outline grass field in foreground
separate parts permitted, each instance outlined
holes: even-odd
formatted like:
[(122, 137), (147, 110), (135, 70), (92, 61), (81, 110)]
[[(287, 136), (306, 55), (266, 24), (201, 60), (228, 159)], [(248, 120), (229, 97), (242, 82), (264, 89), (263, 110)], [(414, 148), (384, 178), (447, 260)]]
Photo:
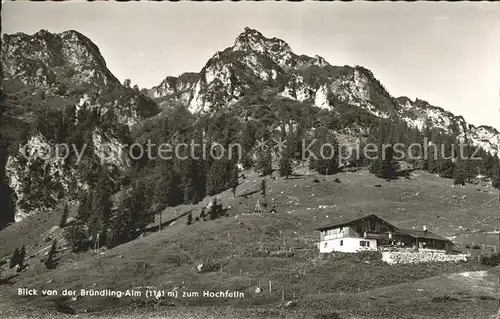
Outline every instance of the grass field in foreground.
[[(203, 313), (233, 311), (250, 318), (262, 312), (272, 311), (271, 317), (280, 316), (281, 290), (285, 292), (285, 300), (298, 300), (295, 312), (287, 311), (285, 317), (311, 315), (323, 312), (337, 312), (345, 318), (385, 318), (392, 313), (399, 319), (409, 308), (414, 318), (443, 317), (452, 313), (454, 318), (468, 318), (467, 313), (481, 318), (498, 307), (498, 285), (490, 293), (457, 285), (455, 293), (451, 295), (449, 286), (462, 277), (446, 277), (452, 274), (487, 269), (475, 263), (402, 265), (387, 265), (371, 255), (343, 255), (319, 256), (313, 244), (320, 236), (312, 230), (318, 226), (346, 216), (353, 217), (374, 213), (401, 227), (409, 228), (427, 225), (430, 230), (449, 237), (466, 228), (472, 230), (493, 230), (497, 226), (498, 192), (485, 187), (478, 191), (476, 186), (452, 188), (451, 182), (423, 172), (416, 172), (412, 179), (385, 182), (363, 171), (356, 173), (343, 173), (326, 178), (318, 176), (320, 183), (313, 183), (314, 176), (298, 176), (288, 180), (268, 178), (268, 203), (276, 205), (277, 214), (250, 215), (259, 196), (260, 178), (252, 175), (241, 181), (236, 198), (228, 191), (218, 195), (225, 207), (231, 206), (229, 216), (213, 221), (200, 221), (188, 226), (183, 218), (157, 232), (107, 251), (99, 257), (90, 253), (75, 255), (61, 252), (58, 269), (47, 271), (35, 256), (31, 261), (28, 270), (1, 288), (0, 303), (8, 307), (27, 305), (55, 311), (56, 297), (19, 297), (15, 294), (17, 287), (31, 287), (41, 289), (127, 289), (142, 286), (154, 286), (158, 289), (194, 291), (227, 289), (245, 292), (245, 298), (239, 300), (181, 299), (164, 301), (174, 309), (192, 309)], [(63, 301), (77, 312), (109, 311), (114, 314), (128, 308), (148, 310), (151, 305), (143, 300), (83, 297), (76, 301)], [(162, 217), (163, 222), (193, 208), (193, 218), (198, 215), (206, 200), (196, 206), (187, 205), (165, 210)], [(214, 272), (198, 273), (196, 267), (199, 263), (214, 264)], [(5, 243), (14, 243), (13, 231), (8, 228), (0, 232)], [(277, 249), (283, 247), (296, 249), (294, 254), (276, 254)], [(30, 219), (9, 227), (21, 227), (24, 223), (34, 227), (34, 219)], [(259, 280), (264, 292), (253, 294)], [(53, 226), (46, 218), (42, 226), (49, 229)], [(272, 282), (272, 293), (267, 292), (268, 281)], [(158, 311), (167, 311), (168, 306), (162, 306)], [(33, 251), (28, 243), (28, 256)], [(36, 242), (36, 238), (30, 238), (30, 243)], [(194, 306), (217, 307), (200, 308)], [(338, 176), (340, 183), (334, 181)]]

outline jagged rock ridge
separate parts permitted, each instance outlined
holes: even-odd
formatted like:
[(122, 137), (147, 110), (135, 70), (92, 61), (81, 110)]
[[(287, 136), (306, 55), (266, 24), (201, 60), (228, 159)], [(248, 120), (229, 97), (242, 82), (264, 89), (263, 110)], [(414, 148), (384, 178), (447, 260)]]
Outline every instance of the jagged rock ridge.
[[(119, 148), (126, 142), (129, 129), (143, 119), (158, 114), (158, 108), (155, 102), (149, 97), (128, 87), (124, 87), (108, 69), (105, 61), (96, 45), (89, 39), (80, 33), (72, 30), (56, 34), (43, 30), (31, 35), (20, 33), (2, 35), (1, 58), (3, 69), (3, 91), (6, 118), (32, 128), (23, 132), (24, 138), (11, 144), (5, 169), (8, 183), (14, 194), (16, 205), (16, 221), (38, 211), (53, 208), (60, 202), (74, 199), (79, 189), (88, 187), (85, 175), (91, 170), (97, 170), (100, 163), (110, 166), (112, 171), (120, 171), (126, 168), (129, 162), (126, 156), (119, 155)], [(38, 149), (44, 144), (53, 146), (57, 143), (52, 133), (43, 132), (36, 126), (51, 121), (60, 114), (64, 114), (62, 123), (72, 109), (77, 116), (83, 108), (95, 116), (94, 122), (86, 127), (81, 125), (79, 133), (87, 143), (82, 162), (69, 164), (53, 156), (45, 156), (41, 154), (25, 159), (21, 153), (21, 149), (31, 150)], [(75, 116), (76, 123), (83, 120)], [(48, 117), (40, 120), (43, 115)]]
[(421, 129), (428, 124), (447, 132), (468, 138), (473, 144), (481, 147), (493, 154), (499, 154), (500, 134), (495, 128), (484, 126), (476, 127), (467, 123), (464, 118), (421, 100), (412, 101), (405, 97), (393, 98), (371, 72), (363, 67), (333, 66), (319, 56), (310, 57), (293, 53), (289, 45), (281, 39), (264, 37), (259, 31), (246, 27), (244, 31), (237, 37), (233, 45), (221, 52), (217, 52), (206, 64), (199, 73), (186, 73), (178, 77), (168, 77), (159, 85), (151, 89), (152, 95), (156, 98), (178, 102), (186, 106), (193, 113), (205, 113), (231, 106), (249, 91), (256, 91), (271, 87), (279, 96), (311, 104), (318, 107), (335, 111), (337, 103), (345, 103), (364, 110), (378, 117), (386, 118), (397, 113), (408, 125)]

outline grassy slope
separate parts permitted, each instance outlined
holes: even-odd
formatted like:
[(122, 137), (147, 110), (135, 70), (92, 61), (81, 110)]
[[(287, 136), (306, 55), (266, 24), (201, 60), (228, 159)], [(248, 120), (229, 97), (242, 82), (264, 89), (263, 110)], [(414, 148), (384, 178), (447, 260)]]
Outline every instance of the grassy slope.
[[(35, 256), (30, 263), (34, 265), (18, 277), (0, 293), (0, 303), (15, 304), (25, 303), (27, 297), (17, 297), (14, 290), (18, 287), (31, 287), (61, 289), (102, 288), (125, 289), (149, 285), (169, 291), (175, 287), (188, 291), (230, 289), (245, 292), (245, 298), (240, 300), (179, 299), (172, 301), (179, 307), (187, 305), (245, 306), (245, 316), (253, 316), (251, 308), (257, 306), (274, 309), (281, 301), (281, 290), (285, 290), (285, 299), (299, 298), (299, 309), (310, 309), (316, 311), (337, 311), (362, 317), (387, 317), (391, 313), (402, 314), (404, 309), (412, 309), (412, 314), (420, 316), (446, 317), (446, 311), (451, 310), (457, 318), (473, 311), (481, 315), (492, 312), (498, 301), (490, 298), (487, 292), (468, 289), (462, 282), (456, 284), (457, 278), (445, 277), (450, 273), (483, 269), (474, 263), (407, 266), (389, 266), (370, 256), (318, 256), (313, 244), (320, 236), (312, 230), (319, 225), (333, 221), (340, 216), (353, 216), (374, 213), (401, 227), (428, 225), (431, 230), (443, 235), (455, 235), (459, 226), (489, 230), (496, 228), (498, 221), (490, 218), (498, 213), (497, 191), (478, 192), (474, 186), (455, 188), (450, 187), (451, 182), (419, 171), (411, 180), (400, 180), (388, 183), (380, 180), (365, 172), (338, 174), (341, 183), (336, 183), (331, 176), (317, 184), (313, 183), (311, 176), (300, 176), (295, 179), (268, 180), (268, 201), (277, 205), (277, 213), (259, 216), (242, 214), (253, 211), (261, 178), (253, 176), (241, 181), (236, 200), (228, 190), (218, 196), (226, 206), (231, 205), (229, 216), (215, 221), (197, 222), (190, 226), (185, 225), (185, 217), (160, 231), (115, 248), (98, 257), (89, 253), (73, 256), (60, 252), (60, 264), (56, 270), (46, 271)], [(123, 306), (142, 307), (144, 303), (126, 298), (83, 298), (70, 304), (78, 311), (116, 309)], [(164, 210), (162, 217), (164, 222), (194, 208), (193, 217), (197, 217), (207, 200), (193, 207), (188, 205)], [(54, 297), (33, 297), (29, 304), (34, 307), (54, 308)], [(198, 274), (196, 268), (197, 263), (215, 263), (220, 271)], [(440, 296), (449, 294), (449, 285), (466, 296), (438, 302)], [(286, 248), (304, 249), (290, 256), (272, 254), (284, 243)], [(32, 221), (26, 220), (0, 232), (1, 237), (10, 238), (18, 232), (10, 228), (25, 224), (32, 225)], [(265, 290), (260, 294), (252, 293), (259, 281)], [(265, 292), (269, 280), (273, 281), (273, 293)], [(318, 205), (328, 205), (327, 209), (319, 209)], [(37, 249), (28, 248), (28, 256)], [(382, 184), (382, 188), (374, 188), (373, 184)], [(424, 294), (415, 289), (433, 292)], [(425, 279), (433, 276), (441, 276), (436, 279)]]

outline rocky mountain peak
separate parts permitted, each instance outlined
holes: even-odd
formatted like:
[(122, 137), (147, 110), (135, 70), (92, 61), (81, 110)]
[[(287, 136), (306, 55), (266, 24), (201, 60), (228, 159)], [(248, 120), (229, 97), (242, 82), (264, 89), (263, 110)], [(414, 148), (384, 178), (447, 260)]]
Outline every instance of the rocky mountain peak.
[(48, 89), (62, 81), (74, 83), (81, 85), (86, 84), (98, 87), (112, 83), (120, 83), (107, 68), (105, 61), (96, 45), (84, 35), (74, 30), (67, 31), (57, 34), (50, 33), (46, 30), (41, 30), (31, 36), (24, 33), (18, 33), (10, 35), (5, 34), (2, 39), (2, 55), (1, 60), (4, 67), (4, 78), (19, 80), (25, 84), (44, 89)]
[[(137, 90), (121, 84), (107, 67), (105, 61), (98, 48), (91, 40), (79, 32), (71, 30), (60, 33), (51, 33), (46, 30), (41, 30), (31, 35), (20, 33), (2, 36), (1, 61), (3, 68), (3, 95), (6, 108), (5, 112), (12, 121), (17, 121), (19, 127), (29, 128), (26, 138), (14, 142), (20, 146), (18, 151), (13, 143), (5, 168), (8, 185), (14, 192), (16, 221), (34, 212), (53, 208), (59, 198), (74, 199), (77, 191), (87, 184), (86, 166), (98, 159), (100, 164), (113, 167), (113, 171), (121, 171), (127, 168), (128, 161), (114, 156), (108, 161), (108, 148), (116, 150), (128, 139), (130, 128), (145, 118), (158, 114), (158, 107), (154, 101)], [(53, 145), (58, 142), (76, 141), (84, 136), (89, 145), (85, 154), (86, 163), (64, 163), (56, 157), (49, 158), (36, 156), (26, 161), (21, 152), (21, 147), (36, 149), (44, 145)], [(52, 188), (45, 194), (26, 191), (37, 188), (28, 185), (39, 180), (41, 174), (47, 176), (39, 189)], [(59, 137), (53, 135), (50, 125), (59, 126)], [(75, 120), (68, 122), (64, 121), (66, 114)]]
[(254, 88), (269, 92), (275, 92), (276, 98), (285, 98), (340, 113), (339, 105), (349, 105), (357, 110), (385, 119), (395, 112), (410, 126), (421, 130), (431, 123), (435, 127), (449, 133), (473, 139), (476, 145), (483, 145), (486, 150), (496, 154), (498, 147), (498, 133), (487, 128), (476, 131), (461, 116), (457, 116), (420, 98), (413, 100), (405, 96), (396, 98), (391, 96), (370, 70), (362, 67), (336, 66), (330, 64), (318, 54), (313, 57), (295, 54), (286, 42), (277, 38), (268, 38), (257, 30), (247, 27), (237, 37), (232, 46), (213, 55), (198, 74), (177, 78), (167, 77), (160, 85), (153, 88), (155, 97), (172, 101), (185, 105), (192, 113), (209, 112), (228, 107), (238, 102), (247, 94), (258, 94)]

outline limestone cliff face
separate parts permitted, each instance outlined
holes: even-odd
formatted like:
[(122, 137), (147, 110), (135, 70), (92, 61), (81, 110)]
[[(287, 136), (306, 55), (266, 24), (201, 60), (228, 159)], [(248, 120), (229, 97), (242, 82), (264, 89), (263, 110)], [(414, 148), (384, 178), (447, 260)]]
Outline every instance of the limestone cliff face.
[(478, 146), (491, 154), (496, 154), (500, 156), (500, 132), (494, 128), (489, 126), (475, 126), (466, 122), (462, 116), (457, 116), (439, 107), (434, 106), (423, 100), (417, 99), (413, 101), (406, 97), (398, 97), (397, 101), (400, 117), (408, 124), (421, 130), (428, 125), (440, 129), (446, 133), (456, 135), (463, 139), (467, 138), (473, 145)]
[[(68, 31), (56, 34), (42, 30), (32, 35), (21, 33), (2, 35), (1, 62), (3, 67), (5, 106), (4, 112), (8, 122), (16, 121), (31, 128), (23, 132), (23, 138), (17, 140), (11, 145), (5, 168), (7, 181), (14, 194), (15, 199), (16, 221), (26, 216), (53, 207), (62, 200), (73, 199), (79, 188), (86, 187), (86, 171), (91, 167), (98, 170), (94, 163), (112, 166), (112, 170), (120, 171), (127, 167), (128, 161), (123, 154), (118, 154), (117, 150), (125, 143), (128, 130), (143, 119), (157, 114), (158, 108), (155, 102), (149, 97), (128, 87), (124, 87), (108, 69), (105, 61), (96, 45), (88, 38), (76, 31)], [(76, 125), (69, 125), (67, 115), (69, 109), (75, 113), (74, 123), (85, 120), (77, 118), (83, 108), (94, 115), (93, 120), (87, 124), (78, 126), (80, 135), (85, 136), (86, 147), (80, 162), (73, 161), (69, 164), (55, 155), (56, 144), (61, 143), (50, 128), (51, 122), (55, 122), (58, 130), (63, 126), (74, 130)], [(47, 145), (53, 150), (49, 155), (40, 152)], [(77, 132), (66, 132), (64, 134), (78, 136)], [(27, 157), (22, 154), (26, 150), (33, 155)], [(46, 122), (48, 129), (40, 129)], [(62, 121), (58, 118), (62, 114)], [(83, 150), (80, 144), (79, 151)]]
[(246, 95), (261, 91), (273, 92), (277, 96), (311, 104), (317, 107), (338, 113), (343, 111), (335, 109), (337, 104), (343, 103), (367, 112), (377, 117), (386, 118), (392, 115), (400, 116), (408, 125), (421, 129), (428, 125), (469, 140), (475, 145), (483, 148), (492, 154), (498, 154), (500, 150), (500, 136), (498, 131), (491, 127), (482, 126), (476, 127), (467, 123), (463, 117), (455, 115), (439, 107), (433, 106), (422, 100), (412, 101), (405, 97), (394, 98), (385, 89), (371, 71), (359, 66), (333, 66), (320, 56), (311, 57), (294, 53), (291, 48), (285, 41), (275, 38), (267, 38), (258, 31), (250, 28), (245, 28), (231, 47), (215, 54), (206, 64), (199, 73), (187, 73), (177, 77), (168, 77), (159, 85), (152, 89), (154, 97), (177, 102), (186, 106), (193, 113), (208, 113), (230, 107)]
[(389, 109), (378, 110), (375, 104), (379, 94), (390, 101), (390, 96), (378, 83), (369, 71), (359, 67), (339, 67), (330, 65), (325, 59), (317, 55), (313, 57), (295, 54), (287, 43), (280, 39), (266, 37), (256, 30), (245, 27), (244, 32), (239, 35), (232, 46), (213, 55), (199, 73), (189, 73), (176, 77), (168, 77), (151, 90), (155, 98), (168, 98), (186, 105), (192, 113), (204, 113), (230, 106), (247, 93), (265, 88), (277, 90), (278, 95), (302, 102), (308, 101), (321, 108), (329, 109), (333, 108), (333, 100), (352, 104), (384, 117)]
[[(161, 107), (177, 104), (184, 106), (196, 117), (210, 120), (210, 116), (232, 110), (246, 120), (250, 120), (259, 107), (275, 121), (267, 129), (294, 130), (297, 123), (290, 120), (280, 120), (273, 107), (291, 102), (294, 108), (307, 109), (302, 115), (315, 114), (338, 118), (360, 114), (374, 118), (398, 117), (409, 125), (420, 129), (429, 126), (468, 140), (493, 154), (500, 154), (500, 133), (492, 127), (471, 125), (462, 118), (422, 100), (413, 101), (405, 97), (393, 98), (370, 71), (360, 66), (336, 66), (317, 55), (313, 57), (296, 54), (284, 40), (265, 36), (257, 30), (245, 28), (230, 47), (213, 55), (199, 72), (166, 77), (160, 84), (143, 93), (121, 84), (108, 69), (98, 47), (82, 34), (72, 30), (56, 34), (42, 30), (32, 35), (20, 33), (2, 36), (1, 61), (3, 68), (3, 103), (5, 117), (1, 119), (0, 134), (8, 137), (10, 144), (5, 166), (5, 174), (9, 189), (13, 191), (17, 220), (39, 211), (53, 208), (60, 201), (73, 199), (78, 190), (88, 187), (88, 180), (105, 164), (117, 176), (129, 166), (130, 160), (122, 150), (123, 145), (132, 142), (130, 131), (145, 119), (153, 123)], [(77, 143), (81, 152), (83, 143), (86, 147), (81, 158), (62, 161), (54, 156), (36, 152), (29, 158), (23, 157), (22, 150), (41, 150), (43, 145), (50, 145), (53, 152), (61, 141)], [(368, 132), (370, 127), (362, 127), (354, 121), (356, 127), (341, 127), (338, 134), (354, 141), (356, 132)]]

